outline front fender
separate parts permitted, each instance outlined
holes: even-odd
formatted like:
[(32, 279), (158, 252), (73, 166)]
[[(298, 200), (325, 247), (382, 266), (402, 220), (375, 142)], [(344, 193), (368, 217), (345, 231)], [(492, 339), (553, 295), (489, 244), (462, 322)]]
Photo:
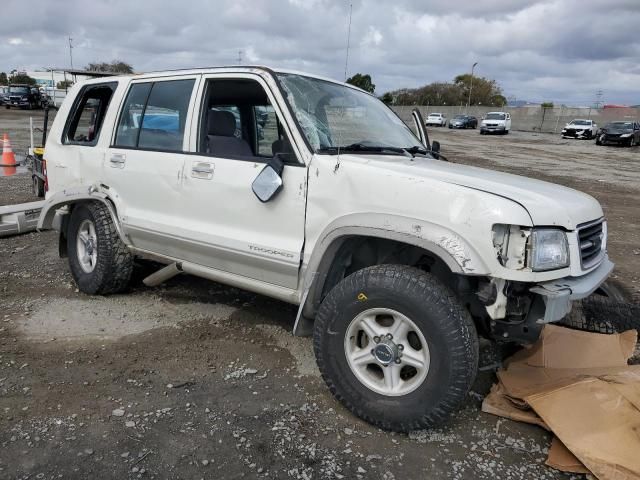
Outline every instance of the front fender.
[(46, 199), (42, 208), (38, 221), (37, 228), (39, 231), (55, 228), (57, 224), (56, 217), (68, 213), (58, 211), (63, 208), (74, 204), (91, 201), (98, 201), (102, 203), (106, 206), (110, 213), (118, 234), (124, 243), (128, 244), (122, 230), (116, 210), (113, 203), (107, 194), (94, 185), (85, 185), (65, 189), (50, 196)]
[(312, 252), (303, 266), (301, 290), (302, 298), (294, 328), (294, 335), (309, 335), (312, 322), (306, 319), (313, 317), (313, 306), (321, 293), (327, 271), (335, 255), (342, 244), (341, 239), (356, 236), (379, 238), (392, 240), (422, 248), (441, 260), (455, 273), (470, 275), (485, 275), (490, 271), (479, 253), (470, 243), (451, 230), (439, 225), (408, 217), (369, 213), (348, 214), (330, 223), (320, 234)]

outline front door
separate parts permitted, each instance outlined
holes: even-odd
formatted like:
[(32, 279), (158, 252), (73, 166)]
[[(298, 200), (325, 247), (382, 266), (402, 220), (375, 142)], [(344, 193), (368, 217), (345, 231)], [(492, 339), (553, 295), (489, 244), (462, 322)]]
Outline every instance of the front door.
[[(307, 170), (289, 141), (290, 136), (288, 128), (281, 120), (280, 107), (265, 81), (256, 75), (215, 74), (203, 77), (199, 90), (197, 114), (199, 118), (194, 117), (191, 150), (185, 169), (181, 221), (186, 237), (184, 241), (184, 259), (202, 265), (258, 281), (293, 289), (297, 288), (299, 270), (304, 239), (305, 212), (307, 185)], [(252, 182), (269, 161), (276, 154), (285, 162), (282, 175), (284, 186), (276, 196), (264, 204), (252, 192)]]

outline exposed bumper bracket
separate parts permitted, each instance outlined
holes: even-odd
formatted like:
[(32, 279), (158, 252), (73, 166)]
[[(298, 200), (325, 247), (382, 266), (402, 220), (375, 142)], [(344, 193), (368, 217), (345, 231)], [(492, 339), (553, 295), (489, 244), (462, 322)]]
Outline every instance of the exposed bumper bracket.
[(571, 301), (582, 299), (593, 293), (607, 278), (615, 266), (606, 255), (601, 264), (595, 269), (589, 273), (580, 277), (569, 277), (542, 283), (531, 288), (531, 292), (541, 295), (544, 300), (546, 306), (543, 318), (537, 320), (538, 323), (548, 323), (560, 320), (571, 311)]

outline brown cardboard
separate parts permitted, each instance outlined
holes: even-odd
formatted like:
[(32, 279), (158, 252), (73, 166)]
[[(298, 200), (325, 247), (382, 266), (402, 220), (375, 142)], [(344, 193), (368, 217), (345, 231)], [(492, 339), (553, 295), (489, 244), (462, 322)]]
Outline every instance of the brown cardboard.
[(526, 400), (570, 451), (599, 479), (627, 480), (640, 478), (640, 410), (627, 398), (626, 393), (637, 399), (640, 394), (640, 385), (633, 376), (622, 376), (605, 381), (600, 379), (587, 379), (549, 391), (526, 397)]
[[(496, 383), (492, 388), (490, 393), (484, 400), (482, 404), (482, 411), (488, 413), (518, 421), (538, 425), (548, 430), (548, 426), (542, 420), (530, 407), (522, 402), (515, 403), (507, 396), (501, 383)], [(525, 405), (523, 409), (522, 405)]]
[(601, 334), (570, 329), (554, 325), (546, 325), (542, 330), (539, 340), (531, 347), (518, 352), (509, 360), (508, 367), (515, 363), (519, 363), (534, 367), (583, 369), (626, 366), (629, 359), (633, 354), (638, 334), (635, 330), (630, 330), (620, 334)]
[(558, 438), (554, 436), (549, 451), (548, 457), (545, 464), (557, 470), (565, 472), (583, 474), (591, 473), (566, 447)]

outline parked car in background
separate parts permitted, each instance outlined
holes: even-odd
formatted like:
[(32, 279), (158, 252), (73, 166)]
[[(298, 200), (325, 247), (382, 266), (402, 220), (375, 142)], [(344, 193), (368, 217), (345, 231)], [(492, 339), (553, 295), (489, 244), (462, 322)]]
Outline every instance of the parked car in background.
[(491, 133), (508, 134), (511, 128), (511, 118), (510, 113), (504, 112), (489, 112), (483, 119), (480, 126), (480, 134), (487, 134)]
[(441, 113), (430, 113), (427, 117), (425, 124), (428, 126), (438, 126), (443, 127), (447, 125), (447, 120), (445, 115)]
[(637, 145), (640, 145), (640, 122), (630, 121), (617, 121), (615, 122), (610, 122), (600, 129), (596, 138), (596, 144), (599, 145), (613, 144), (622, 145), (630, 147)]
[(476, 129), (478, 122), (476, 117), (467, 115), (457, 115), (449, 121), (449, 127), (450, 129), (454, 128), (458, 128), (462, 129), (471, 128)]
[(8, 101), (5, 102), (5, 108), (18, 107), (24, 109), (28, 109), (43, 108), (43, 98), (38, 88), (29, 85), (19, 84), (15, 84), (13, 85), (9, 85), (8, 90)]
[(0, 106), (5, 104), (8, 100), (8, 91), (9, 87), (7, 86), (0, 86)]
[(562, 138), (570, 137), (580, 139), (590, 139), (595, 137), (598, 128), (596, 123), (592, 120), (584, 119), (575, 119), (566, 124), (561, 133)]

